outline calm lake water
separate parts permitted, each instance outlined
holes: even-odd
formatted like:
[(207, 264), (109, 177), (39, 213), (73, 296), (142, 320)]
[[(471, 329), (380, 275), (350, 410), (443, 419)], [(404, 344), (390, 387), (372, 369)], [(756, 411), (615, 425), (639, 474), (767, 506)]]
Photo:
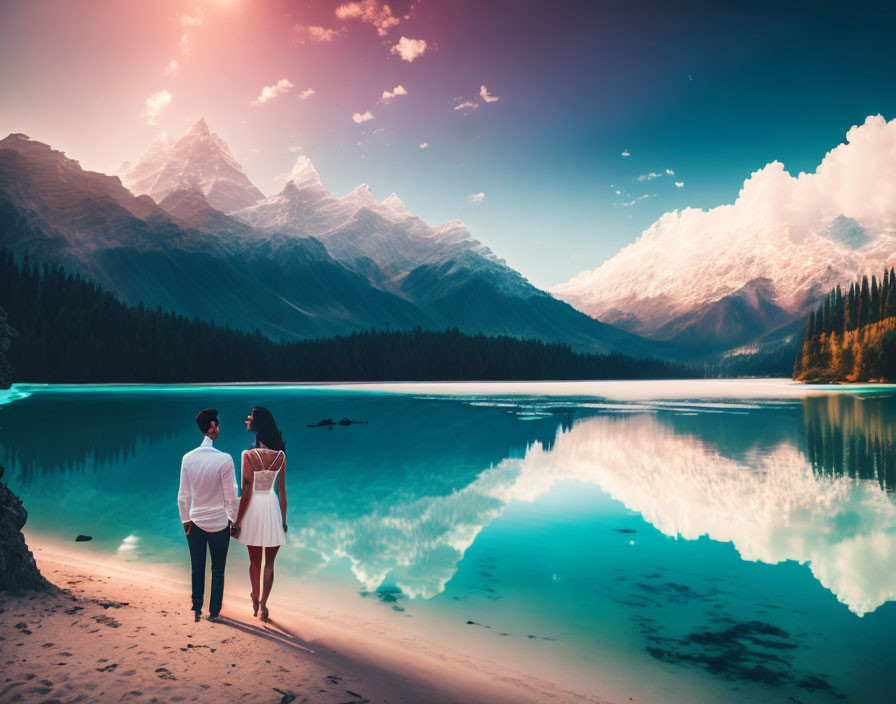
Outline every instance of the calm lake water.
[[(236, 456), (251, 442), (242, 422), (253, 404), (269, 407), (281, 426), (288, 450), (289, 542), (278, 559), (279, 574), (333, 588), (396, 619), (417, 619), (477, 648), (584, 690), (624, 692), (636, 700), (720, 702), (890, 702), (896, 687), (896, 393), (893, 387), (812, 388), (781, 381), (746, 382), (697, 381), (530, 384), (444, 384), (222, 387), (56, 387), (20, 385), (0, 394), (0, 452), (9, 485), (26, 501), (30, 531), (69, 540), (81, 531), (95, 537), (88, 549), (118, 554), (122, 559), (187, 564), (176, 504), (180, 457), (201, 440), (192, 418), (201, 407), (218, 407), (223, 429), (216, 446)], [(306, 427), (324, 418), (367, 420), (368, 424), (328, 429)], [(244, 555), (233, 546), (228, 570), (244, 570)]]

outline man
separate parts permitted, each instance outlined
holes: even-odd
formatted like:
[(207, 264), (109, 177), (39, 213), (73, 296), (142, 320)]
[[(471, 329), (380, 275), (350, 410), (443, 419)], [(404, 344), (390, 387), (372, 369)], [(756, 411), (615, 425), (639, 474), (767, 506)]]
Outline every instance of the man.
[(204, 409), (196, 417), (196, 422), (204, 437), (200, 446), (184, 455), (181, 468), (178, 506), (190, 552), (192, 575), (192, 608), (195, 613), (195, 622), (200, 619), (204, 597), (206, 547), (211, 555), (211, 585), (209, 605), (209, 620), (216, 620), (220, 612), (223, 596), (225, 563), (229, 544), (231, 523), (235, 520), (238, 504), (233, 460), (229, 455), (214, 448), (213, 443), (220, 433), (216, 409)]

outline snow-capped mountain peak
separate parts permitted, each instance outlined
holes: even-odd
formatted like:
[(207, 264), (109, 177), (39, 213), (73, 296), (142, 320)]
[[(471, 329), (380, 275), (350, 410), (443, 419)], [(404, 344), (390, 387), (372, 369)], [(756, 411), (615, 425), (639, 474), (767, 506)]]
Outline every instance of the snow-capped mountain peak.
[(396, 193), (393, 193), (379, 204), (384, 212), (394, 217), (411, 217), (412, 215)]
[(370, 207), (374, 207), (379, 204), (366, 183), (363, 183), (339, 200), (349, 203), (357, 203), (363, 206)]
[(309, 158), (304, 155), (300, 155), (296, 161), (289, 176), (289, 183), (292, 183), (299, 188), (311, 186), (322, 186), (319, 175)]
[(176, 142), (163, 132), (154, 141), (146, 153), (132, 169), (120, 174), (123, 183), (135, 194), (147, 194), (159, 203), (170, 194), (180, 190), (199, 189), (213, 207), (227, 213), (249, 206), (265, 197), (249, 180), (223, 140), (210, 131), (204, 119), (200, 119)]

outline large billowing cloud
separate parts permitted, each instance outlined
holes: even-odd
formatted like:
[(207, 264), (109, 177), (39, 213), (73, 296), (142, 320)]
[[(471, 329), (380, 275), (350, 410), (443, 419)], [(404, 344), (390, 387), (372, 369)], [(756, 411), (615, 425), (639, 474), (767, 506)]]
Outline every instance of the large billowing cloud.
[(636, 315), (643, 322), (660, 324), (667, 319), (736, 292), (761, 276), (771, 280), (776, 303), (786, 310), (798, 311), (812, 295), (823, 293), (838, 283), (847, 283), (863, 273), (881, 273), (883, 266), (896, 265), (896, 120), (888, 122), (881, 116), (871, 116), (861, 125), (850, 128), (845, 142), (828, 152), (814, 173), (789, 174), (782, 163), (774, 161), (747, 178), (735, 202), (706, 211), (692, 207), (664, 214), (631, 245), (593, 271), (587, 271), (552, 289), (554, 294), (595, 317), (621, 312)]

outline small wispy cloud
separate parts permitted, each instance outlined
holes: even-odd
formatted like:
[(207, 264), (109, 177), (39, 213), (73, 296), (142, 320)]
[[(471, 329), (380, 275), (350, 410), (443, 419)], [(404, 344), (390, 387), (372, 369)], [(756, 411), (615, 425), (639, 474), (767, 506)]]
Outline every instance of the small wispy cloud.
[(630, 156), (630, 152), (626, 149), (621, 152), (621, 156), (624, 157), (628, 157)]
[(674, 184), (677, 188), (681, 188), (684, 186), (684, 182), (682, 181), (675, 181)]
[(165, 68), (163, 72), (166, 77), (173, 77), (177, 75), (180, 69), (180, 64), (176, 59), (172, 59), (169, 63)]
[(299, 145), (292, 145), (287, 148), (288, 153), (289, 152), (294, 153), (301, 152), (303, 148)]
[(188, 27), (197, 26), (202, 24), (203, 14), (201, 8), (197, 7), (194, 15), (184, 14), (179, 15), (178, 19), (181, 25)]
[(674, 176), (675, 174), (674, 170), (666, 168), (663, 172), (651, 172), (639, 175), (633, 180), (640, 182), (649, 181), (657, 179), (662, 177), (666, 175), (670, 176)]
[(402, 36), (399, 40), (397, 44), (391, 47), (391, 53), (400, 55), (401, 59), (408, 62), (412, 62), (426, 51), (427, 47), (427, 41), (420, 39), (412, 39)]
[(419, 145), (418, 145), (420, 149), (426, 149), (429, 147), (429, 143), (428, 142), (424, 142)]
[(301, 25), (295, 25), (294, 29), (296, 36), (295, 41), (298, 43), (305, 43), (306, 41), (319, 42), (329, 42), (334, 40), (341, 34), (341, 30), (337, 29), (326, 28), (322, 26), (314, 25), (305, 26)]
[(382, 93), (381, 102), (387, 103), (397, 96), (402, 96), (407, 95), (407, 90), (403, 87), (404, 86), (400, 84), (396, 86), (390, 91), (385, 89)]
[(373, 114), (369, 111), (365, 111), (364, 113), (356, 112), (352, 115), (353, 122), (360, 124), (373, 119)]
[(317, 93), (313, 88), (309, 88), (304, 90), (299, 93), (299, 97), (301, 100), (305, 100), (311, 97)]
[(462, 102), (455, 105), (453, 109), (456, 110), (470, 110), (477, 109), (479, 105), (478, 103), (468, 100)]
[(480, 88), (479, 94), (483, 101), (487, 103), (495, 102), (499, 100), (499, 97), (489, 93), (487, 87), (483, 84)]
[(182, 56), (188, 56), (190, 53), (193, 45), (189, 38), (187, 34), (183, 34), (179, 42), (179, 48)]
[(391, 29), (400, 23), (400, 18), (394, 16), (389, 5), (372, 0), (362, 0), (358, 2), (349, 2), (338, 6), (335, 11), (336, 17), (340, 19), (357, 19), (375, 27), (379, 36), (386, 36)]
[(486, 195), (484, 192), (480, 192), (467, 196), (467, 200), (473, 203), (478, 203), (483, 201)]
[(144, 111), (141, 115), (149, 125), (155, 125), (157, 119), (166, 107), (172, 102), (173, 96), (168, 90), (162, 90), (153, 94), (146, 99), (144, 103)]
[(273, 85), (263, 87), (259, 96), (256, 100), (251, 101), (251, 105), (261, 105), (291, 90), (295, 87), (293, 83), (287, 79), (283, 78)]
[(644, 194), (636, 197), (632, 200), (627, 202), (613, 203), (614, 206), (630, 207), (634, 205), (640, 201), (651, 197), (655, 197), (655, 194)]

